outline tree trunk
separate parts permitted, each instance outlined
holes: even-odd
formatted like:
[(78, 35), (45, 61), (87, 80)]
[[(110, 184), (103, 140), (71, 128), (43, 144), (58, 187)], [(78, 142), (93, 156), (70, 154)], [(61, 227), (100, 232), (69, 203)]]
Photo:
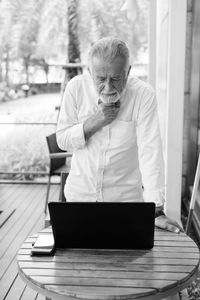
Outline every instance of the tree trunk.
[(44, 65), (44, 69), (45, 73), (47, 86), (49, 85), (48, 74), (49, 76), (49, 66), (46, 62)]
[[(80, 52), (79, 48), (78, 29), (78, 12), (77, 14), (78, 8), (78, 4), (79, 0), (67, 0), (68, 6), (68, 34), (69, 38), (68, 49), (68, 61), (71, 63), (76, 63), (80, 62)], [(78, 68), (68, 68), (67, 72), (68, 77), (68, 81), (69, 80), (80, 73), (79, 72)]]
[(7, 47), (6, 50), (6, 63), (5, 78), (6, 84), (8, 87), (10, 83), (9, 80), (9, 62), (10, 64), (9, 57), (9, 47)]
[(29, 85), (29, 57), (24, 57), (24, 62), (25, 70), (26, 80), (26, 84)]
[[(79, 63), (80, 61), (79, 38), (78, 40), (78, 6), (79, 0), (65, 0), (67, 1), (68, 11), (68, 62), (71, 63)], [(82, 68), (79, 67), (75, 68), (71, 68), (67, 67), (69, 68), (64, 68), (65, 70), (65, 77), (63, 82), (61, 86), (61, 100), (63, 95), (67, 82), (75, 76), (81, 73), (82, 73)]]

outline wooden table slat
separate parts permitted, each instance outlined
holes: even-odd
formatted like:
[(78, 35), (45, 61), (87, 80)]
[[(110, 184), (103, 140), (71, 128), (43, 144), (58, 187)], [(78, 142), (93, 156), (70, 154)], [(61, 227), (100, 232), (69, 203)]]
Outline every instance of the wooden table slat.
[(109, 264), (118, 267), (118, 266), (122, 266), (134, 264), (163, 265), (183, 265), (196, 266), (198, 262), (198, 259), (193, 259), (175, 258), (177, 259), (169, 258), (155, 258), (151, 257), (147, 258), (143, 257), (132, 257), (134, 258), (124, 260), (119, 258), (112, 258), (111, 256), (110, 260), (99, 257), (96, 258), (84, 257), (84, 259), (79, 258), (81, 259), (76, 258), (72, 259), (63, 255), (64, 256), (56, 256), (52, 257), (44, 256), (32, 257), (28, 255), (18, 255), (18, 260), (21, 261), (42, 261), (40, 262), (47, 261), (51, 261), (67, 263), (75, 263), (81, 267), (84, 264), (93, 264), (97, 266), (100, 264), (104, 264), (109, 262)]
[(163, 247), (164, 246), (169, 246), (174, 247), (172, 246), (179, 247), (185, 247), (185, 246), (189, 248), (195, 248), (194, 243), (192, 242), (188, 242), (186, 245), (185, 241), (175, 241), (177, 242), (169, 241), (155, 241), (154, 244), (154, 246), (158, 247), (157, 246)]
[[(178, 252), (164, 252), (162, 251), (158, 252), (158, 251), (153, 253), (153, 254), (150, 252), (143, 252), (143, 254), (141, 250), (141, 252), (127, 252), (126, 258), (131, 257), (129, 258), (137, 257), (143, 255), (143, 257), (147, 258), (151, 257), (156, 258), (167, 258), (178, 259), (176, 258), (185, 259), (199, 259), (199, 253), (183, 253), (185, 254), (180, 257), (180, 253)], [(75, 259), (81, 259), (82, 262), (84, 258), (87, 253), (83, 256), (83, 254), (81, 257), (77, 257), (81, 255), (77, 254), (74, 254), (74, 251), (71, 255), (71, 252), (68, 256), (69, 259), (72, 259), (73, 262), (75, 257), (77, 258)], [(112, 258), (124, 259), (125, 254), (121, 253), (113, 252)], [(20, 255), (29, 255), (30, 253), (30, 249), (19, 249), (21, 250), (17, 253)], [(61, 251), (57, 251), (56, 255), (59, 256), (65, 256), (66, 254), (66, 252)], [(92, 259), (94, 259), (98, 257), (98, 254), (94, 254), (92, 255), (88, 253)], [(111, 258), (107, 255), (106, 257), (105, 254), (100, 256), (102, 258), (106, 260), (106, 258), (109, 259)]]
[[(68, 270), (90, 270), (94, 271), (95, 270), (112, 271), (116, 271), (116, 267), (112, 265), (109, 266), (109, 269), (107, 266), (98, 264), (98, 266), (93, 264), (82, 265), (80, 269), (80, 265), (76, 265), (76, 264), (48, 261), (36, 262), (35, 260), (34, 262), (30, 261), (20, 261), (20, 265), (22, 269), (29, 268), (48, 269), (53, 269), (58, 270), (63, 269)], [(130, 266), (131, 265), (118, 266), (117, 270), (120, 271), (133, 272), (146, 272), (150, 273), (154, 272), (175, 273), (173, 272), (186, 273), (190, 273), (191, 269), (191, 266), (184, 266), (180, 265), (180, 266), (176, 265), (174, 269), (170, 266), (162, 265), (144, 265), (137, 264)]]
[[(106, 278), (110, 278), (115, 279), (113, 278), (136, 279), (149, 279), (150, 277), (150, 276), (149, 272), (129, 271), (125, 271), (127, 270), (121, 271), (99, 270), (76, 270), (62, 269), (58, 270), (53, 268), (54, 269), (42, 268), (43, 269), (33, 268), (27, 269), (22, 268), (23, 271), (29, 276), (44, 276), (71, 277), (77, 277)], [(186, 271), (184, 274), (177, 272), (171, 273), (163, 272), (159, 272), (159, 271), (152, 274), (151, 274), (151, 278), (156, 280), (158, 279), (165, 280), (181, 280), (183, 276), (187, 276), (188, 274)]]
[[(175, 253), (173, 252), (182, 253), (190, 253), (191, 255), (191, 249), (193, 254), (199, 254), (199, 250), (195, 244), (193, 248), (189, 247), (185, 246), (186, 247), (178, 246), (179, 247), (161, 246), (163, 247), (158, 246), (154, 247), (153, 250), (155, 252), (170, 252)], [(36, 238), (29, 238), (28, 241), (24, 242), (20, 249), (31, 249), (32, 247), (32, 243), (33, 245), (36, 240)], [(100, 249), (96, 250), (99, 254), (102, 253), (108, 253), (110, 250), (109, 250)], [(134, 253), (133, 252), (133, 250), (116, 250), (116, 253), (122, 253), (122, 255), (125, 251), (130, 251), (130, 254)], [(74, 255), (79, 252), (79, 249), (70, 249), (70, 251), (74, 251)], [(144, 252), (145, 253), (148, 251), (144, 250), (140, 250), (140, 253)], [(85, 251), (90, 251), (87, 249), (82, 249), (83, 253)], [(93, 253), (93, 250), (91, 250), (91, 253)], [(114, 253), (115, 250), (111, 250)], [(125, 252), (127, 253), (129, 252)]]
[[(182, 247), (198, 249), (196, 243), (192, 240), (187, 238), (183, 238), (180, 236), (174, 234), (173, 238), (171, 239), (170, 240), (165, 238), (161, 239), (162, 238), (156, 239), (156, 237), (155, 236), (154, 243), (154, 247), (161, 247), (165, 246), (170, 247)], [(36, 239), (37, 235), (31, 237), (25, 242), (28, 243), (34, 243)], [(45, 233), (48, 234), (52, 234), (51, 232), (49, 233)], [(177, 241), (177, 236), (178, 236), (178, 240)], [(109, 249), (106, 250), (109, 251)], [(121, 251), (123, 251), (122, 249)]]
[(169, 280), (151, 279), (153, 278), (145, 279), (127, 279), (129, 278), (124, 279), (120, 278), (121, 279), (113, 278), (115, 279), (105, 278), (107, 279), (101, 278), (94, 278), (88, 277), (90, 278), (84, 277), (86, 278), (78, 277), (74, 278), (70, 277), (44, 276), (31, 276), (30, 279), (36, 282), (39, 282), (42, 287), (43, 284), (47, 285), (50, 284), (63, 285), (88, 286), (114, 287), (132, 287), (155, 288), (159, 290), (168, 287), (172, 287), (176, 285), (176, 281), (174, 280)]

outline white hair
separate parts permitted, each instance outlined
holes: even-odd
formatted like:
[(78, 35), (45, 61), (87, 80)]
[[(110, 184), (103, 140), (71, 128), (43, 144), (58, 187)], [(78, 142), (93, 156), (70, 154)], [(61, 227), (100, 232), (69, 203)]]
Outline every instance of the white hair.
[(109, 37), (105, 37), (94, 43), (89, 53), (88, 60), (89, 66), (91, 65), (92, 61), (93, 58), (96, 57), (104, 59), (105, 61), (112, 62), (116, 57), (120, 57), (124, 58), (126, 63), (129, 64), (130, 55), (129, 54), (129, 50), (125, 42), (117, 38)]

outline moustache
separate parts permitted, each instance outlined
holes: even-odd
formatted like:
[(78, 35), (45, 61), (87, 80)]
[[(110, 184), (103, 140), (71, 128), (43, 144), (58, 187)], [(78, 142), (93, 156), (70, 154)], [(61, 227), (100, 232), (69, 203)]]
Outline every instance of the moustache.
[(100, 95), (100, 99), (103, 100), (101, 101), (108, 104), (117, 102), (120, 98), (120, 94), (117, 92), (114, 93), (106, 94), (101, 93)]
[(106, 106), (112, 106), (118, 108), (119, 108), (121, 104), (120, 101), (120, 100), (115, 101), (117, 102), (108, 103), (104, 103), (100, 98), (98, 101), (98, 104), (104, 104)]

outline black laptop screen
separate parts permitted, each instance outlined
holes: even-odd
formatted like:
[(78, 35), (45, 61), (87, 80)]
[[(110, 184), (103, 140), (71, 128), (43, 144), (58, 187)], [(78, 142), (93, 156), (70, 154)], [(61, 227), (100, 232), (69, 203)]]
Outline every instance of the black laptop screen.
[(149, 249), (153, 247), (154, 237), (154, 231), (155, 203), (104, 203), (68, 202), (64, 203), (60, 202), (51, 202), (49, 205), (50, 216), (55, 242), (56, 248), (68, 248), (115, 249)]

